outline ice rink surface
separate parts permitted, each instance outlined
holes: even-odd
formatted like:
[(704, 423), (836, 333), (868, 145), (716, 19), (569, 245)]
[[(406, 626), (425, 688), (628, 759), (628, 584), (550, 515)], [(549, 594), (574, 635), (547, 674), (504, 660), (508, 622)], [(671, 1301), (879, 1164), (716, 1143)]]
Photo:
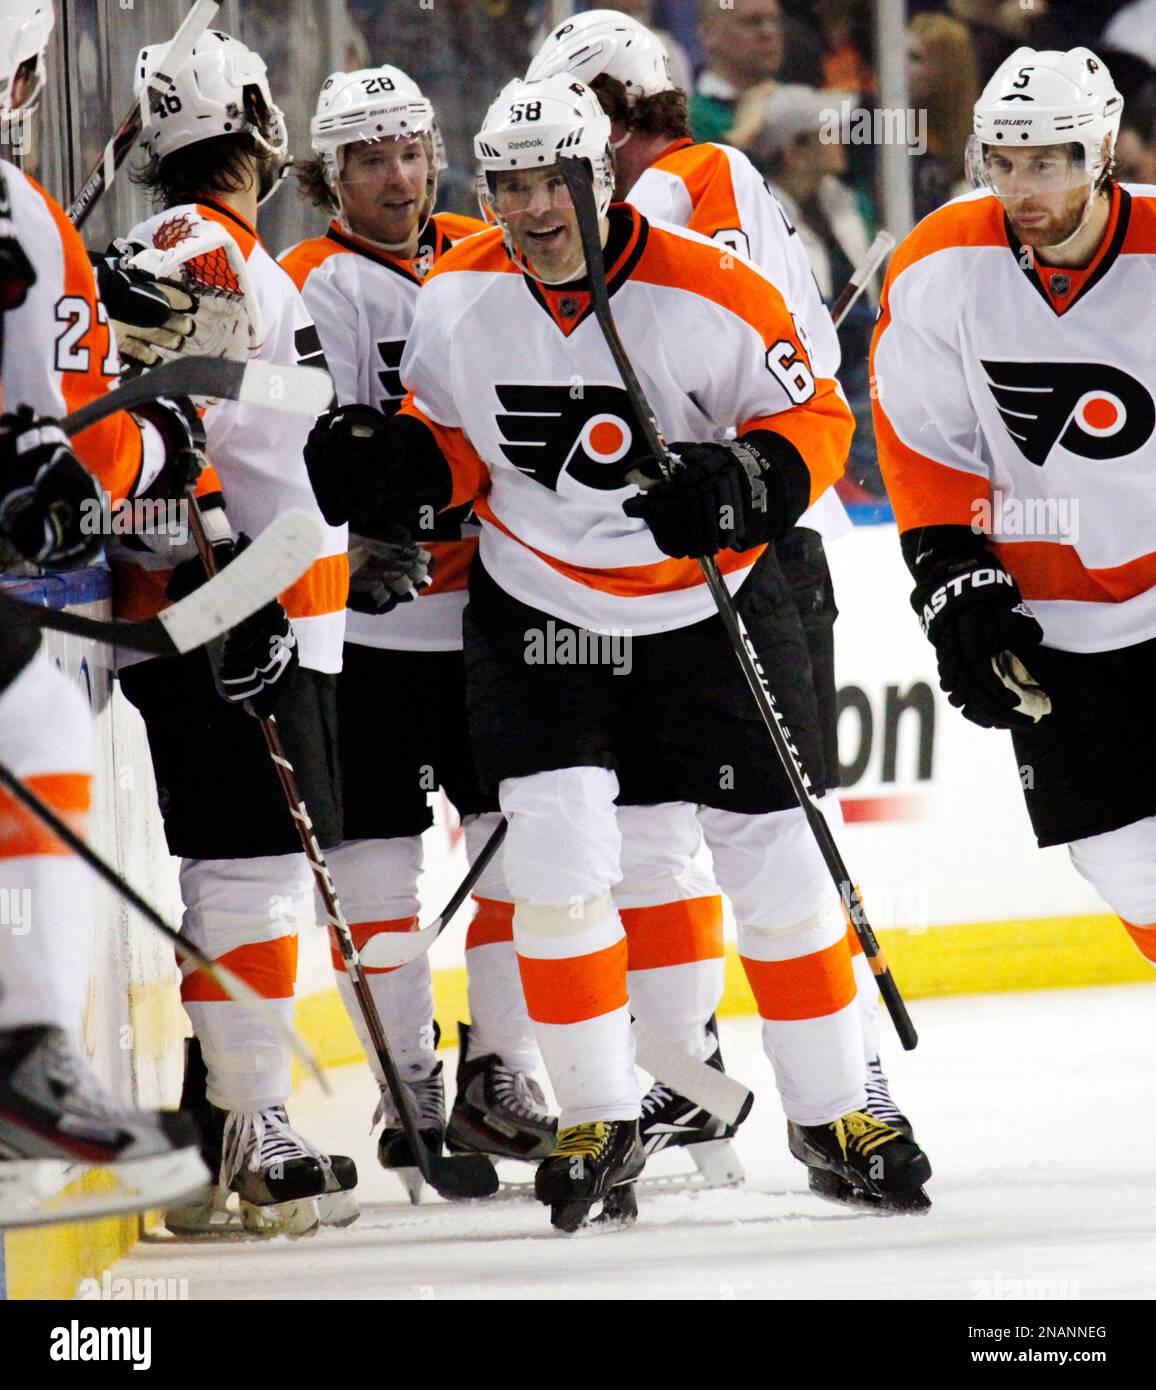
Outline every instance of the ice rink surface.
[[(1156, 1119), (1151, 1087), (1156, 1068), (1156, 983), (1078, 990), (957, 997), (916, 1002), (911, 1009), (922, 1040), (912, 1055), (885, 1035), (885, 1065), (934, 1167), (928, 1215), (883, 1218), (851, 1213), (808, 1195), (804, 1170), (787, 1152), (784, 1123), (754, 1017), (723, 1022), (722, 1039), (728, 1069), (756, 1089), (756, 1104), (736, 1142), (748, 1179), (739, 1189), (690, 1193), (640, 1191), (640, 1219), (632, 1231), (561, 1236), (551, 1232), (546, 1209), (524, 1195), (473, 1204), (448, 1204), (429, 1194), (412, 1208), (396, 1180), (378, 1169), (368, 1126), (376, 1091), (363, 1066), (333, 1072), (334, 1096), (326, 1098), (312, 1085), (297, 1098), (290, 1115), (310, 1140), (357, 1158), (363, 1216), (354, 1226), (301, 1240), (192, 1245), (153, 1237), (111, 1270), (112, 1277), (186, 1279), (190, 1299), (298, 1298), (735, 1299), (741, 1298), (1146, 1299), (1156, 1297)], [(647, 1171), (690, 1169), (684, 1153), (653, 1161)], [(525, 1178), (531, 1170), (514, 1165), (502, 1173)], [(456, 1063), (457, 1051), (444, 1054), (448, 1073)]]

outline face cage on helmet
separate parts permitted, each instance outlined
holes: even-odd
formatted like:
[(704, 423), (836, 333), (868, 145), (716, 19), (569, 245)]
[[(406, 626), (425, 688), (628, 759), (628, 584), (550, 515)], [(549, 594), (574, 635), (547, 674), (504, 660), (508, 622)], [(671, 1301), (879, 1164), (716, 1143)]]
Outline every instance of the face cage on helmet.
[[(500, 171), (480, 169), (477, 174), (476, 183), (479, 205), (484, 221), (501, 228), (506, 251), (514, 265), (522, 272), (539, 283), (548, 286), (565, 281), (549, 281), (537, 274), (513, 241), (507, 220), (498, 213), (493, 201), (494, 191), (491, 178)], [(608, 146), (606, 152), (596, 160), (585, 160), (591, 169), (598, 219), (605, 217), (613, 197), (614, 179), (612, 158)], [(533, 166), (537, 168), (546, 168), (554, 166)]]
[[(412, 135), (382, 136), (376, 139), (409, 140), (415, 138), (421, 139), (429, 164), (426, 186), (426, 197), (419, 215), (417, 234), (419, 241), (433, 214), (436, 204), (439, 169), (446, 167), (444, 140), (435, 121), (429, 130), (417, 130)], [(377, 142), (360, 136), (328, 149), (318, 152), (327, 184), (337, 204), (337, 222), (348, 234), (370, 240), (354, 230), (347, 217), (341, 197), (340, 178), (344, 161), (342, 154), (347, 145)], [(377, 243), (388, 251), (395, 251), (404, 244)]]
[[(1001, 197), (988, 170), (985, 151), (1002, 152), (1013, 149), (1027, 150), (1043, 148), (1062, 144), (1070, 150), (1078, 150), (1085, 177), (1081, 179), (1075, 179), (1063, 188), (1040, 189), (1041, 194), (1060, 192), (1075, 188), (1086, 181), (1095, 192), (1101, 187), (1110, 173), (1113, 161), (1111, 152), (1106, 160), (1098, 151), (1094, 152), (1081, 141), (1051, 141), (1048, 146), (1016, 145), (1003, 145), (988, 141), (973, 133), (968, 139), (965, 149), (965, 172), (973, 187), (986, 189), (997, 197)], [(1074, 153), (1072, 159), (1073, 168), (1078, 163)]]

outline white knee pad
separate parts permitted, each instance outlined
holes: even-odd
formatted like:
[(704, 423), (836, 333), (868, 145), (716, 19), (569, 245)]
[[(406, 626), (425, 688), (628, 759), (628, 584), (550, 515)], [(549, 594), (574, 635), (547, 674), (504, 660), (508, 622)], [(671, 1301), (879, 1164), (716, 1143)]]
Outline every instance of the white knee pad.
[(617, 812), (618, 827), (622, 837), (621, 862), (622, 878), (614, 890), (615, 903), (621, 908), (639, 908), (717, 895), (718, 889), (710, 872), (696, 858), (704, 842), (696, 805), (684, 802), (670, 802), (644, 806), (620, 806)]
[(94, 769), (94, 741), (92, 713), (87, 700), (77, 685), (60, 671), (44, 651), (40, 651), (0, 696), (0, 759), (17, 775), (23, 778), (59, 773), (92, 774)]
[[(504, 818), (500, 812), (486, 812), (465, 817), (462, 822), (466, 842), (467, 856), (471, 866)], [(512, 895), (506, 883), (503, 871), (503, 855), (501, 846), (480, 876), (473, 890), (473, 896), (503, 902), (512, 901)]]
[[(420, 835), (385, 839), (345, 841), (327, 853), (327, 859), (346, 919), (350, 924), (404, 919), (418, 916), (417, 884), (422, 865), (422, 840)], [(325, 921), (320, 896), (316, 893), (318, 920)]]
[(1072, 842), (1068, 847), (1071, 860), (1077, 871), (1094, 886), (1106, 903), (1125, 921), (1134, 925), (1156, 924), (1156, 817), (1149, 817), (1116, 830)]
[(616, 821), (614, 799), (618, 791), (618, 777), (607, 768), (575, 767), (502, 780), (499, 791), (502, 810), (511, 824), (505, 840), (502, 869), (512, 899), (527, 903), (565, 905), (604, 895), (620, 879), (621, 838)]
[(838, 909), (838, 896), (801, 808), (757, 815), (749, 815), (703, 807), (699, 815), (713, 859), (718, 882), (731, 901), (739, 926), (775, 933), (780, 929), (803, 930), (814, 920), (831, 917), (831, 900)]

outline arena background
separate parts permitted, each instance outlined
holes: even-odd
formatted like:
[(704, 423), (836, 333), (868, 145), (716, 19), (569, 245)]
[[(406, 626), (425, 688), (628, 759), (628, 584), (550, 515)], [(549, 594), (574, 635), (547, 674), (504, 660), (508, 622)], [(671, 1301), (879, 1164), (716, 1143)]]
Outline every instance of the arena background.
[[(933, 658), (910, 612), (895, 530), (885, 504), (853, 508), (859, 526), (830, 553), (842, 615), (837, 629), (846, 855), (906, 995), (1036, 988), (1147, 979), (1149, 970), (1060, 850), (1036, 851), (1017, 791), (1018, 776), (1008, 737), (975, 730), (949, 709), (935, 682)], [(320, 83), (332, 69), (388, 61), (404, 66), (420, 31), (427, 67), (442, 76), (426, 90), (438, 106), (456, 164), (443, 189), (443, 204), (469, 210), (468, 132), (498, 87), (523, 67), (538, 24), (570, 8), (508, 0), (472, 5), (455, 0), (413, 0), (401, 18), (422, 26), (412, 34), (396, 23), (397, 46), (384, 51), (380, 19), (404, 8), (364, 0), (241, 4), (228, 0), (219, 22), (267, 58), (275, 98), (285, 109), (293, 150), (307, 152), (308, 120)], [(66, 205), (131, 99), (132, 63), (141, 44), (167, 40), (188, 8), (182, 0), (73, 0), (60, 4), (50, 58), (50, 85), (24, 165)], [(85, 1033), (96, 1063), (127, 1097), (145, 1104), (176, 1101), (184, 1022), (170, 953), (114, 897), (98, 887), (100, 944)], [(92, 837), (95, 845), (176, 922), (175, 865), (165, 853), (142, 727), (114, 686), (105, 652), (77, 640), (52, 637), (49, 649), (93, 699), (101, 749)], [(137, 1240), (142, 1223), (130, 1218), (0, 1237), (0, 1297), (70, 1297), (82, 1277), (97, 1273)], [(332, 986), (324, 933), (316, 926), (302, 930), (299, 1022), (325, 1064), (356, 1058), (357, 1046)], [(456, 829), (440, 804), (438, 823), (427, 837), (424, 919), (439, 909), (465, 869)], [(447, 1042), (464, 1013), (464, 915), (435, 948), (438, 1014)], [(275, 254), (323, 225), (290, 186), (261, 213), (262, 238)], [(107, 576), (97, 572), (26, 582), (26, 598), (107, 613)], [(122, 176), (85, 229), (89, 246), (100, 247), (148, 211), (142, 193)], [(731, 945), (724, 1012), (754, 1012)], [(383, 718), (383, 738), (397, 726)]]

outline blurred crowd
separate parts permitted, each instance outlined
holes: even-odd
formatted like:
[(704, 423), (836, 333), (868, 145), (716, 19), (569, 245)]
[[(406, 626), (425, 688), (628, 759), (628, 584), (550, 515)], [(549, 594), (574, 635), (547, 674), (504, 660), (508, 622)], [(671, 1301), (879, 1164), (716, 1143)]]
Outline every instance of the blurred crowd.
[[(614, 6), (663, 34), (676, 82), (691, 92), (690, 113), (694, 137), (742, 147), (769, 183), (805, 242), (822, 293), (830, 301), (840, 291), (879, 227), (878, 146), (850, 129), (853, 112), (872, 111), (879, 100), (874, 25), (875, 0), (631, 0)], [(919, 219), (965, 188), (964, 153), (973, 104), (991, 72), (1021, 44), (1043, 49), (1088, 45), (1106, 59), (1126, 103), (1118, 150), (1118, 174), (1126, 181), (1156, 183), (1156, 0), (909, 0), (906, 46), (909, 106), (916, 114), (912, 151), (914, 216)], [(455, 211), (474, 212), (472, 136), (488, 103), (508, 77), (521, 74), (554, 13), (545, 0), (348, 0), (351, 64), (394, 62), (411, 74), (435, 104), (451, 162), (443, 183), (441, 204)], [(882, 496), (871, 435), (866, 354), (876, 305), (874, 286), (842, 328), (846, 389), (862, 425), (844, 488), (847, 498), (865, 502)], [(841, 113), (841, 137), (830, 138), (831, 112)]]

